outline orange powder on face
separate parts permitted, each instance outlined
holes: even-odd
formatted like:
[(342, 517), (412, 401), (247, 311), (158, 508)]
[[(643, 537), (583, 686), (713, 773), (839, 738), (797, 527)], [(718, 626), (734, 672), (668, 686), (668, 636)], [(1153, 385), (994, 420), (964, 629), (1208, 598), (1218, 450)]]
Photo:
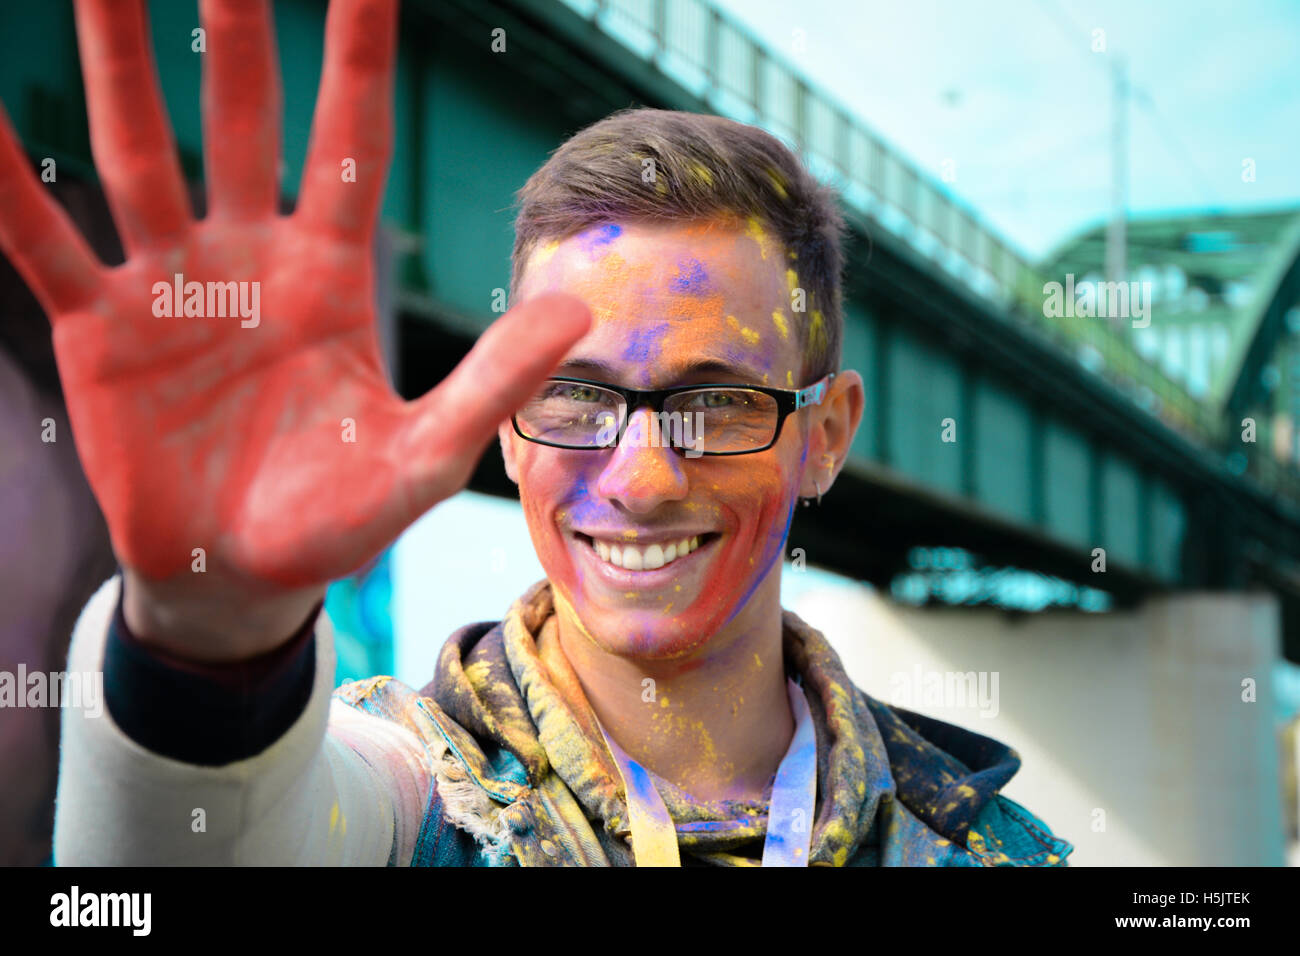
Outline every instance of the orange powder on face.
[(597, 304), (603, 302), (617, 302), (621, 292), (628, 284), (649, 282), (654, 278), (652, 266), (646, 263), (629, 264), (625, 258), (616, 251), (610, 250), (600, 255), (590, 267), (583, 270), (579, 281), (571, 291), (579, 291), (583, 295), (597, 320), (615, 318), (615, 310), (610, 306)]
[(723, 316), (725, 307), (724, 296), (720, 293), (714, 292), (702, 296), (674, 297), (665, 307), (665, 316), (671, 320), (679, 320), (697, 321), (711, 319), (717, 320)]

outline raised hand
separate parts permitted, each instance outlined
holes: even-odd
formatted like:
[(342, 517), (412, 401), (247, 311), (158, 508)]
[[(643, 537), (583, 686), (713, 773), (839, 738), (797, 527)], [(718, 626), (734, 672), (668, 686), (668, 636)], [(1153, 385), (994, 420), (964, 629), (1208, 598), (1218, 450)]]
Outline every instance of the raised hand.
[[(324, 68), (297, 208), (289, 217), (277, 215), (280, 83), (265, 0), (204, 0), (199, 7), (207, 38), (203, 77), (204, 148), (209, 214), (194, 220), (155, 75), (142, 0), (77, 0), (76, 15), (95, 161), (128, 259), (118, 268), (102, 265), (39, 183), (0, 109), (0, 244), (49, 314), (75, 442), (131, 586), (152, 606), (127, 605), (132, 626), (166, 632), (172, 649), (215, 660), (252, 654), (317, 596), (326, 582), (359, 568), (429, 507), (463, 487), (500, 421), (520, 405), (589, 326), (587, 309), (572, 296), (548, 295), (520, 305), (493, 325), (452, 375), (422, 399), (407, 404), (392, 392), (385, 377), (374, 326), (371, 243), (391, 150), (397, 0), (334, 0), (328, 13)], [(196, 619), (216, 607), (248, 607), (251, 626), (220, 646), (192, 647)], [(204, 572), (195, 572), (196, 549), (203, 549)]]

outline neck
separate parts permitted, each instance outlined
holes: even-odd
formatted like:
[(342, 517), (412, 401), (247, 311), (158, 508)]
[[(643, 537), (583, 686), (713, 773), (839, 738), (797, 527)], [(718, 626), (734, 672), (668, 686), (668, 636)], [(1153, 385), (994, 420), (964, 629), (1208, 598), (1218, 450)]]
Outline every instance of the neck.
[(608, 734), (633, 759), (700, 800), (760, 800), (769, 797), (771, 782), (794, 734), (795, 725), (789, 704), (784, 667), (779, 581), (780, 567), (778, 563), (739, 613), (693, 655), (669, 661), (633, 659), (606, 652), (590, 638), (568, 603), (556, 597), (558, 639), (591, 707)]

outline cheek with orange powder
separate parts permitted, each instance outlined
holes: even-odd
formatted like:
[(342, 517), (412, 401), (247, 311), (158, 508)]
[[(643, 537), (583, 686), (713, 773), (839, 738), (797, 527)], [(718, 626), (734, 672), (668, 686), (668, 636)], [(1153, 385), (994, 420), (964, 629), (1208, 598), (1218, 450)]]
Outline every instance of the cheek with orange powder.
[[(793, 476), (777, 449), (740, 459), (698, 459), (686, 464), (691, 490), (684, 511), (720, 534), (705, 562), (694, 572), (684, 572), (658, 590), (624, 591), (611, 586), (577, 551), (582, 547), (565, 529), (572, 527), (608, 526), (618, 513), (594, 490), (602, 466), (583, 453), (539, 448), (551, 458), (526, 452), (521, 477), (525, 514), (542, 564), (560, 600), (571, 606), (591, 641), (614, 653), (663, 659), (682, 656), (698, 649), (739, 614), (780, 559), (795, 504)], [(586, 463), (573, 459), (585, 455)]]

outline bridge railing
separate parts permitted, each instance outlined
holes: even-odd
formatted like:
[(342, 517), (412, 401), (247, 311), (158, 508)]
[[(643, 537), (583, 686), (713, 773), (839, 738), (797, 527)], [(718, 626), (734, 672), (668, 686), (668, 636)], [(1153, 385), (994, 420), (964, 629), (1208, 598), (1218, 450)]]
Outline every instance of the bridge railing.
[(1217, 446), (1222, 442), (1222, 422), (1102, 319), (1063, 318), (1045, 314), (1044, 280), (1029, 261), (928, 174), (884, 142), (846, 108), (816, 88), (743, 28), (704, 0), (559, 0), (721, 113), (761, 127), (796, 146), (815, 175), (837, 187), (851, 209), (870, 218), (926, 256), (944, 273), (1074, 355), (1085, 368), (1103, 377), (1143, 408), (1174, 428), (1202, 442)]

